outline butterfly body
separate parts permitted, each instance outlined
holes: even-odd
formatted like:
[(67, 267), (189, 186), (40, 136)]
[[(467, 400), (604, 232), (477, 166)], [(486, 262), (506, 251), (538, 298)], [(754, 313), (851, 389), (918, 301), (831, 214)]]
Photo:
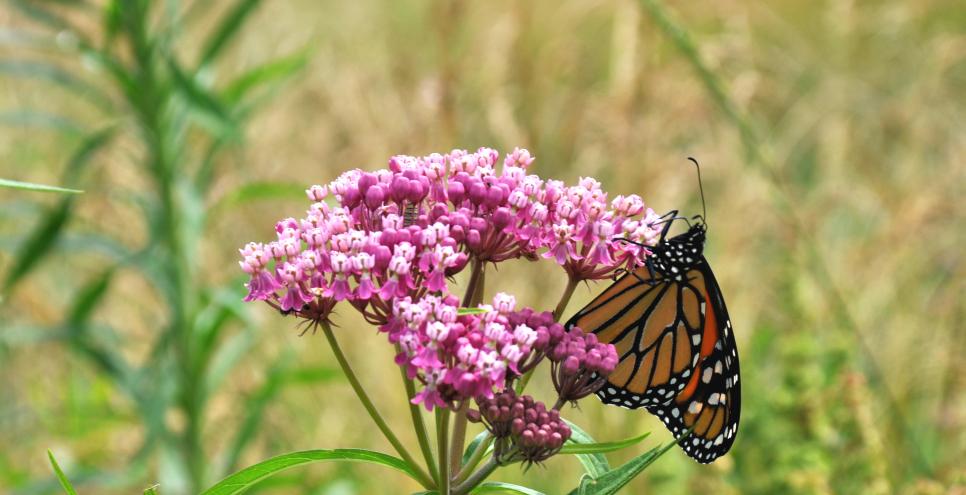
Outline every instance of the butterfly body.
[(568, 326), (576, 326), (615, 346), (621, 361), (597, 394), (603, 402), (631, 409), (644, 408), (659, 418), (680, 441), (687, 454), (701, 463), (709, 463), (729, 450), (735, 438), (740, 412), (739, 364), (731, 324), (720, 289), (703, 252), (707, 229), (703, 221), (695, 222), (687, 232), (668, 239), (666, 235), (676, 212), (671, 212), (671, 218), (657, 245), (652, 248), (645, 265), (625, 274), (568, 321)]

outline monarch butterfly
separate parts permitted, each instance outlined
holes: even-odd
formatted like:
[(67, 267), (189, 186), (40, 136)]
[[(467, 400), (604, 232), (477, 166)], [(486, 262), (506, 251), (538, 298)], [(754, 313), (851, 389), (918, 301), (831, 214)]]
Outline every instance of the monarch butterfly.
[[(710, 463), (728, 451), (735, 440), (740, 414), (739, 362), (732, 327), (721, 291), (703, 252), (707, 229), (705, 215), (694, 215), (692, 224), (674, 210), (661, 218), (665, 223), (660, 237), (645, 265), (623, 275), (568, 321), (567, 327), (576, 326), (615, 346), (621, 361), (597, 394), (603, 402), (633, 409), (644, 407), (659, 418), (678, 440), (687, 455), (702, 463)], [(679, 218), (690, 224), (687, 232), (667, 239), (671, 224)], [(703, 187), (700, 183), (700, 167), (694, 159), (689, 158), (698, 168), (698, 177), (704, 203)]]

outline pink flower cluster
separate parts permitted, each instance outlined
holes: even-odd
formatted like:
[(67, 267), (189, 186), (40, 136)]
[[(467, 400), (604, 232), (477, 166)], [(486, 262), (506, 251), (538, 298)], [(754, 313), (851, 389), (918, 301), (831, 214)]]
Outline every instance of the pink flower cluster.
[[(511, 324), (511, 320), (520, 321), (514, 316), (515, 298), (500, 292), (494, 297), (492, 305), (481, 306), (478, 314), (459, 314), (459, 300), (453, 295), (443, 297), (427, 295), (416, 301), (406, 298), (396, 301), (393, 314), (388, 323), (380, 327), (398, 347), (397, 363), (405, 368), (409, 378), (418, 380), (424, 386), (413, 400), (431, 410), (435, 407), (449, 407), (459, 402), (479, 397), (492, 397), (494, 392), (502, 390), (509, 379), (520, 374), (519, 365), (535, 352), (546, 350), (551, 339), (550, 330), (545, 326), (533, 328), (523, 323)], [(555, 329), (562, 334), (562, 328)]]
[[(428, 292), (447, 294), (447, 278), (461, 271), (470, 259), (483, 263), (494, 263), (518, 257), (553, 259), (579, 280), (608, 278), (619, 268), (637, 266), (648, 253), (639, 245), (653, 245), (660, 232), (657, 215), (636, 195), (618, 196), (609, 202), (598, 181), (583, 177), (575, 187), (527, 173), (534, 159), (526, 150), (517, 149), (505, 156), (498, 172), (499, 153), (484, 147), (473, 154), (462, 150), (420, 157), (396, 156), (389, 160), (389, 168), (371, 172), (351, 170), (325, 186), (313, 186), (305, 192), (313, 203), (302, 219), (287, 218), (276, 225), (277, 240), (267, 243), (250, 243), (241, 250), (241, 268), (251, 276), (246, 301), (263, 300), (284, 312), (318, 316), (337, 301), (347, 300), (375, 324), (384, 325), (393, 309), (393, 300), (409, 297), (416, 299)], [(635, 243), (620, 242), (621, 237)]]

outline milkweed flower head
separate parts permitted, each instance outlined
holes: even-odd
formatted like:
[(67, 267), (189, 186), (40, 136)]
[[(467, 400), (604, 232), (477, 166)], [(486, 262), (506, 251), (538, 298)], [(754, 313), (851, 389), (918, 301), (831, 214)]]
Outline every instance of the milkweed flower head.
[(499, 153), (486, 147), (473, 152), (461, 150), (418, 157), (401, 155), (390, 158), (387, 168), (370, 172), (350, 170), (326, 185), (314, 185), (305, 191), (311, 203), (303, 218), (287, 218), (275, 224), (276, 239), (267, 243), (250, 243), (241, 250), (241, 267), (250, 277), (246, 301), (265, 300), (282, 311), (302, 315), (311, 308), (315, 313), (331, 308), (338, 301), (348, 301), (376, 325), (384, 324), (392, 311), (394, 299), (447, 292), (447, 279), (463, 270), (470, 259), (486, 264), (524, 257), (530, 259), (547, 258), (564, 267), (571, 276), (581, 280), (608, 278), (619, 268), (637, 266), (648, 254), (643, 246), (654, 245), (660, 232), (657, 216), (637, 195), (619, 196), (610, 201), (597, 180), (585, 177), (572, 187), (555, 180), (546, 180), (528, 171), (535, 159), (527, 150), (517, 149), (500, 159)]
[[(549, 356), (555, 364), (560, 379), (572, 384), (563, 388), (573, 397), (578, 383), (587, 386), (586, 372), (571, 373), (570, 362), (555, 360), (562, 342), (572, 340), (551, 313), (517, 308), (511, 295), (499, 294), (476, 314), (459, 314), (460, 300), (450, 292), (451, 278), (469, 266), (480, 267), (513, 259), (550, 260), (563, 268), (572, 280), (603, 279), (642, 263), (661, 232), (657, 215), (636, 195), (609, 197), (595, 178), (581, 178), (574, 186), (530, 173), (535, 160), (527, 150), (518, 148), (503, 156), (488, 147), (473, 152), (458, 150), (421, 156), (393, 155), (385, 168), (373, 171), (349, 170), (327, 184), (310, 186), (306, 191), (310, 204), (302, 218), (285, 218), (275, 224), (275, 239), (266, 243), (250, 243), (241, 249), (240, 267), (249, 277), (245, 301), (264, 301), (285, 314), (292, 314), (313, 324), (327, 323), (335, 306), (342, 301), (359, 311), (368, 322), (378, 327), (399, 350), (395, 361), (423, 386), (412, 400), (429, 408), (452, 407), (467, 400), (490, 397)], [(577, 357), (579, 370), (598, 370), (597, 355), (583, 350), (594, 358)]]

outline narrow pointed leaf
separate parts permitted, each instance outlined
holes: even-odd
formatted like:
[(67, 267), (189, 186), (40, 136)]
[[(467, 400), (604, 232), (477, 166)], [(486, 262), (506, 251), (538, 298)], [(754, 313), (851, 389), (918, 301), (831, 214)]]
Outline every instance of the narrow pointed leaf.
[(168, 66), (176, 87), (192, 107), (213, 118), (216, 123), (223, 127), (222, 131), (231, 134), (235, 132), (234, 123), (224, 105), (207, 89), (201, 86), (172, 58), (168, 60)]
[(589, 443), (585, 444), (579, 443), (568, 443), (564, 445), (560, 451), (561, 454), (591, 454), (615, 451), (637, 444), (650, 435), (649, 432), (636, 437), (614, 442)]
[(51, 192), (73, 194), (79, 194), (84, 192), (82, 190), (66, 188), (26, 182), (4, 179), (0, 178), (0, 187), (42, 192)]
[(484, 314), (490, 312), (491, 310), (480, 308), (462, 307), (458, 309), (458, 315), (471, 315)]
[(509, 483), (501, 482), (484, 482), (471, 491), (472, 494), (493, 493), (511, 493), (527, 495), (545, 495), (544, 493), (533, 489)]
[(672, 441), (666, 445), (657, 447), (600, 476), (595, 479), (585, 475), (581, 480), (580, 486), (571, 492), (571, 495), (615, 495), (635, 477), (662, 455), (675, 446), (676, 442)]
[(488, 435), (488, 431), (483, 431), (476, 436), (467, 446), (463, 453), (461, 462), (461, 466), (465, 465), (480, 446), (483, 441)]
[(226, 15), (213, 34), (208, 40), (202, 53), (199, 66), (204, 66), (213, 62), (222, 51), (229, 43), (245, 21), (254, 11), (260, 3), (260, 0), (240, 0), (236, 4)]
[(71, 327), (85, 326), (91, 315), (106, 293), (115, 274), (115, 269), (112, 267), (104, 272), (96, 279), (83, 288), (75, 298), (68, 313), (68, 322)]
[[(62, 231), (69, 221), (73, 203), (73, 196), (68, 196), (50, 211), (47, 215), (27, 237), (20, 246), (12, 264), (12, 268), (5, 278), (3, 285), (3, 292), (7, 291), (16, 283), (31, 271), (36, 265), (52, 248), (58, 240)], [(64, 173), (65, 181), (69, 184), (74, 183), (83, 168), (97, 150), (106, 144), (114, 132), (110, 128), (94, 134), (84, 141), (71, 158)]]
[(305, 186), (300, 184), (279, 182), (261, 181), (246, 184), (235, 189), (219, 199), (211, 209), (216, 212), (252, 201), (264, 200), (305, 199)]
[(52, 209), (46, 216), (31, 232), (18, 249), (13, 262), (3, 284), (3, 292), (7, 292), (34, 268), (48, 253), (52, 248), (69, 220), (72, 204), (71, 200), (63, 200)]
[(89, 100), (98, 108), (110, 109), (112, 105), (110, 98), (94, 85), (55, 65), (45, 62), (21, 60), (0, 60), (0, 74), (28, 79), (45, 81), (61, 87)]
[(252, 90), (260, 86), (270, 83), (283, 81), (295, 75), (305, 67), (308, 61), (309, 50), (302, 50), (292, 55), (276, 59), (255, 68), (247, 72), (228, 84), (222, 92), (223, 99), (232, 104), (238, 103)]
[(260, 481), (290, 468), (316, 462), (334, 461), (362, 462), (386, 466), (400, 471), (415, 479), (419, 478), (411, 467), (401, 459), (386, 454), (360, 449), (334, 449), (332, 450), (314, 450), (290, 453), (271, 458), (248, 467), (229, 476), (205, 491), (202, 495), (232, 495), (241, 493)]
[[(611, 468), (607, 459), (603, 454), (597, 453), (590, 453), (586, 454), (577, 454), (576, 456), (584, 468), (585, 472), (592, 477), (595, 478), (611, 470)], [(597, 443), (591, 436), (575, 424), (565, 419), (572, 432), (570, 443), (587, 444)]]
[(68, 135), (75, 136), (82, 135), (84, 131), (83, 126), (73, 120), (58, 114), (40, 111), (32, 109), (20, 109), (0, 112), (0, 125), (24, 128), (33, 128), (57, 131)]
[(77, 493), (70, 482), (65, 475), (58, 464), (51, 451), (48, 449), (47, 453), (48, 457), (56, 476), (65, 492), (69, 495), (77, 495)]

